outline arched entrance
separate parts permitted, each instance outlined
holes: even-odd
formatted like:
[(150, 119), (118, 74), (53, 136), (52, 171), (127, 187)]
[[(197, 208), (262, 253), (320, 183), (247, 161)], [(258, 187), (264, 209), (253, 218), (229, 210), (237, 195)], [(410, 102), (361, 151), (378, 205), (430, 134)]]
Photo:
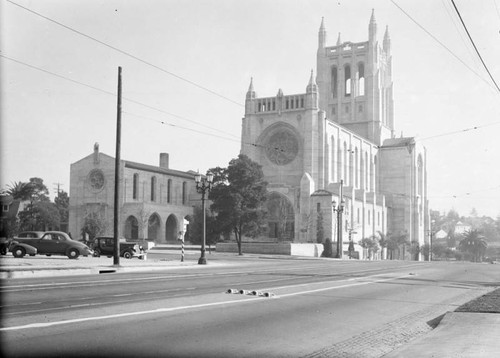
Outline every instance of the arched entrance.
[(186, 241), (190, 241), (190, 236), (191, 232), (190, 228), (192, 223), (193, 223), (193, 217), (190, 215), (188, 215), (184, 217), (184, 220), (186, 220), (189, 222), (186, 227), (186, 231), (184, 236), (184, 240)]
[(178, 223), (177, 218), (172, 213), (167, 219), (165, 227), (165, 238), (166, 242), (174, 243), (177, 241), (179, 228), (178, 230)]
[(278, 193), (271, 193), (267, 202), (269, 237), (271, 238), (275, 238), (279, 241), (290, 240), (294, 240), (295, 222), (294, 210), (290, 201), (284, 196)]
[(124, 235), (126, 239), (134, 240), (138, 240), (138, 231), (139, 233), (138, 221), (135, 217), (131, 215), (126, 219), (125, 226)]
[(157, 213), (151, 215), (148, 221), (148, 239), (153, 241), (157, 243), (160, 242), (160, 219)]

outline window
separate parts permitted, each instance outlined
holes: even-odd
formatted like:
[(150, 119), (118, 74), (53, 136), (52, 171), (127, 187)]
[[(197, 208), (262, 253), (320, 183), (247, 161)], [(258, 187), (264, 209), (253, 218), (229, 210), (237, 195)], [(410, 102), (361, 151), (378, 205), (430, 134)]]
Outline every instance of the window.
[(364, 65), (363, 63), (359, 63), (358, 66), (358, 95), (361, 96), (365, 95), (365, 82)]
[(317, 203), (317, 212), (320, 212), (321, 208), (321, 204), (319, 203)]
[(344, 95), (347, 97), (351, 95), (351, 70), (350, 65), (345, 65), (344, 69), (345, 79), (344, 83), (345, 89)]
[(338, 71), (336, 66), (332, 67), (331, 79), (331, 83), (332, 87), (331, 90), (333, 95), (333, 99), (337, 97), (338, 77)]
[(9, 205), (2, 205), (2, 211), (4, 212), (8, 212), (9, 210)]
[(171, 194), (172, 180), (170, 179), (168, 179), (167, 186), (167, 203), (171, 203)]
[(363, 112), (363, 107), (364, 106), (360, 105), (358, 107), (358, 112), (361, 113)]
[(187, 182), (183, 182), (182, 187), (182, 204), (186, 204), (187, 200)]
[(133, 176), (133, 199), (138, 199), (138, 194), (139, 176), (136, 172)]
[(371, 223), (370, 214), (370, 210), (368, 210), (367, 221), (368, 221), (368, 225), (372, 224)]
[(361, 209), (357, 208), (357, 222), (359, 225), (360, 221), (360, 210)]
[(334, 106), (332, 106), (332, 115), (336, 115), (336, 107)]
[(156, 193), (157, 179), (154, 175), (151, 179), (151, 201), (156, 201)]

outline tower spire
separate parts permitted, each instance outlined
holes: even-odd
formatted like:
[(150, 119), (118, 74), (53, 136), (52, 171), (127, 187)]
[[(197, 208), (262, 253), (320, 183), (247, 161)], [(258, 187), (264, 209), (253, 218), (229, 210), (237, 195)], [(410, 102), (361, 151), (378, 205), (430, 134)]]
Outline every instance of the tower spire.
[(384, 36), (383, 44), (383, 48), (386, 53), (390, 54), (391, 48), (391, 42), (389, 34), (388, 26), (386, 26), (386, 28)]
[(341, 33), (339, 32), (336, 46), (340, 46), (342, 44), (341, 37)]
[(251, 81), (246, 96), (247, 99), (254, 99), (256, 98), (256, 94), (254, 90), (253, 81), (253, 77), (251, 77)]
[(369, 41), (375, 43), (376, 41), (377, 30), (377, 26), (375, 16), (374, 9), (372, 9), (372, 12), (369, 25)]
[(308, 85), (306, 89), (306, 93), (310, 93), (317, 92), (317, 85), (314, 78), (314, 73), (312, 68), (311, 70), (311, 74), (310, 79)]
[(321, 23), (318, 35), (318, 49), (322, 49), (326, 47), (326, 32), (324, 24), (324, 17), (322, 17)]

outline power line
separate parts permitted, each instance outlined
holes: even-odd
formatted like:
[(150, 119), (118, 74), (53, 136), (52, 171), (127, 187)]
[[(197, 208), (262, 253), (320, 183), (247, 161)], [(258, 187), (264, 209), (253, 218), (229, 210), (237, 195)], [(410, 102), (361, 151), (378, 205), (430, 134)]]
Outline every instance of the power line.
[(28, 8), (14, 2), (10, 0), (5, 0), (8, 2), (22, 9), (42, 18), (68, 30), (86, 38), (96, 42), (113, 50), (133, 59), (174, 77), (192, 85), (205, 91), (228, 101), (239, 106), (244, 107), (244, 105), (229, 98), (210, 89), (192, 81), (186, 78), (176, 74), (138, 57), (130, 53), (120, 49), (96, 38), (79, 31), (48, 17)]
[(414, 19), (403, 9), (393, 0), (391, 0), (392, 3), (419, 27), (433, 39), (445, 49), (454, 57), (473, 73), (491, 87), (494, 88), (494, 86), (473, 69), (466, 63), (461, 59), (443, 43), (438, 39), (431, 33), (421, 25)]
[(420, 138), (417, 140), (421, 141), (440, 137), (445, 136), (461, 133), (479, 129), (490, 126), (500, 124), (500, 121), (497, 121), (487, 124), (473, 127), (455, 131), (440, 134), (432, 136)]
[(489, 76), (492, 81), (499, 92), (500, 92), (500, 88), (493, 77), (490, 71), (486, 65), (479, 51), (468, 30), (467, 26), (466, 26), (462, 17), (454, 1), (455, 0), (451, 0), (452, 3), (456, 12), (457, 13), (462, 24), (477, 54)]
[[(105, 90), (67, 77), (44, 69), (21, 61), (0, 53), (0, 57), (4, 58), (19, 64), (27, 67), (59, 78), (94, 90), (116, 97), (117, 95), (116, 93)], [(238, 138), (240, 138), (231, 133), (226, 132), (219, 129), (208, 126), (204, 124), (163, 110), (135, 100), (131, 99), (132, 98), (123, 97), (124, 100), (162, 113), (176, 118), (196, 124), (200, 126)]]

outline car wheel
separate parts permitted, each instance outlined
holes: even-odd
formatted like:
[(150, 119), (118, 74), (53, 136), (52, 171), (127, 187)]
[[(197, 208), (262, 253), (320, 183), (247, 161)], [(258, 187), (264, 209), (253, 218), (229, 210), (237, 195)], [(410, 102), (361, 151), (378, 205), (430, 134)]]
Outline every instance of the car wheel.
[(100, 251), (99, 249), (95, 249), (93, 255), (95, 257), (100, 257)]
[(50, 257), (52, 255), (50, 254), (46, 254), (46, 256)]
[(78, 258), (79, 254), (79, 251), (78, 250), (73, 248), (69, 250), (67, 255), (69, 259), (74, 259)]
[(125, 251), (123, 255), (124, 258), (127, 259), (131, 259), (133, 255), (128, 251)]
[(17, 247), (15, 247), (12, 252), (14, 257), (18, 258), (22, 258), (26, 254), (26, 250), (23, 247), (19, 246)]

